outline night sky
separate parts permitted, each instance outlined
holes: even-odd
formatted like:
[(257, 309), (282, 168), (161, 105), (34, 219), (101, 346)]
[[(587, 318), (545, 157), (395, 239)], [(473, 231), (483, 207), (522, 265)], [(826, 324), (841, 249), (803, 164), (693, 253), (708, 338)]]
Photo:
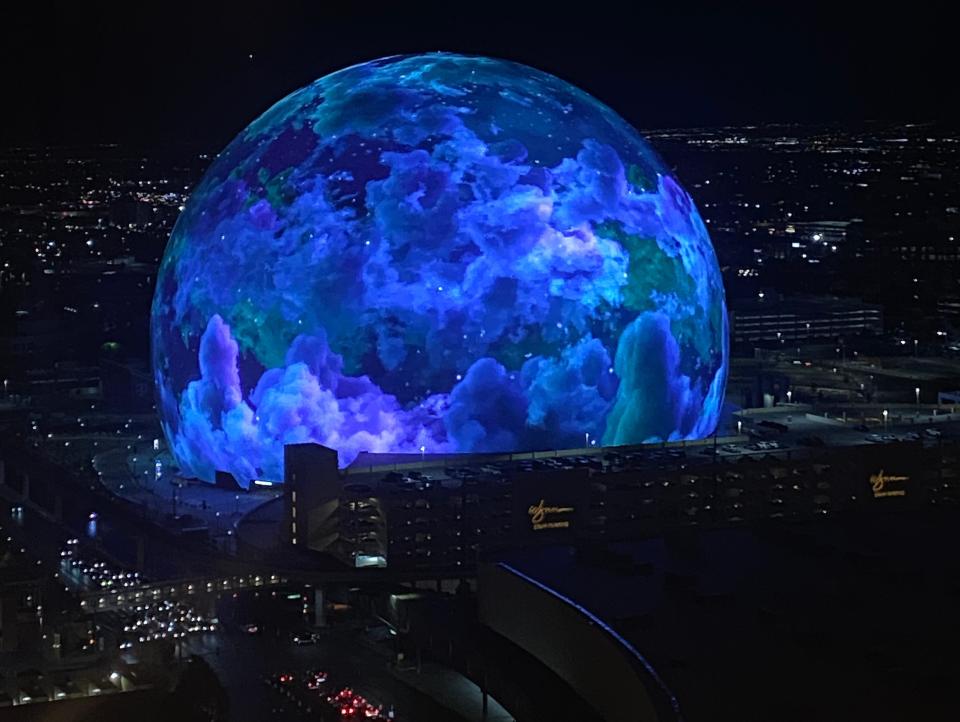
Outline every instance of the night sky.
[(864, 12), (794, 3), (756, 11), (702, 10), (687, 2), (679, 8), (624, 15), (617, 5), (592, 2), (534, 7), (527, 3), (448, 2), (429, 9), (398, 11), (409, 4), (347, 3), (259, 3), (244, 10), (241, 3), (201, 2), (173, 5), (60, 3), (4, 15), (2, 49), (5, 86), (0, 145), (117, 142), (146, 146), (180, 140), (218, 150), (259, 113), (291, 91), (333, 70), (384, 55), (439, 50), (493, 55), (527, 63), (573, 82), (612, 106), (640, 128), (683, 127), (777, 121), (818, 121), (884, 119), (912, 121), (939, 120), (952, 116), (954, 64), (948, 40), (950, 25), (931, 13)]

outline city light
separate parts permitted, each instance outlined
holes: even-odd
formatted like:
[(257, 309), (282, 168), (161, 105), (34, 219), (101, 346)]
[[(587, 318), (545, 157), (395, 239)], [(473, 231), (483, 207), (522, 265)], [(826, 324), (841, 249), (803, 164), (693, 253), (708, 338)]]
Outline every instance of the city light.
[[(589, 6), (525, 27), (518, 12), (460, 23), (445, 52), (401, 56), (382, 39), (427, 37), (444, 23), (429, 14), (396, 16), (388, 33), (370, 32), (371, 13), (271, 13), (267, 33), (236, 33), (233, 11), (99, 13), (42, 9), (40, 23), (9, 26), (32, 55), (8, 70), (4, 153), (0, 153), (0, 307), (3, 354), (0, 547), (4, 584), (0, 707), (30, 705), (20, 716), (50, 718), (93, 705), (104, 719), (140, 706), (141, 716), (190, 709), (216, 720), (243, 712), (280, 719), (431, 720), (452, 693), (465, 719), (576, 718), (762, 719), (854, 710), (864, 719), (956, 718), (947, 661), (960, 643), (954, 612), (953, 580), (960, 470), (960, 134), (941, 109), (949, 98), (952, 27), (946, 13), (920, 28), (916, 15), (805, 10), (800, 23), (750, 15), (648, 12), (643, 27)], [(762, 91), (769, 81), (824, 69), (803, 52), (770, 53), (763, 39), (802, 49), (812, 26), (831, 53), (829, 71), (787, 93)], [(833, 683), (776, 673), (780, 657)], [(522, 661), (530, 655), (560, 663), (553, 681)], [(529, 66), (483, 54), (516, 46)], [(470, 629), (504, 642), (470, 649)], [(707, 70), (709, 93), (687, 77), (690, 66)], [(867, 600), (851, 612), (831, 600)], [(334, 69), (361, 48), (360, 64)]]

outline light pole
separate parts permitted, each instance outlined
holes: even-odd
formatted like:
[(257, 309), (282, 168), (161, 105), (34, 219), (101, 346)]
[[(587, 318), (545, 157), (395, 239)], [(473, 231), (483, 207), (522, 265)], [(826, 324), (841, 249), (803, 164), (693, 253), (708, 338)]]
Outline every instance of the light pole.
[(585, 432), (585, 448), (589, 448), (590, 447), (589, 438), (589, 432)]
[(884, 430), (888, 429), (887, 428), (888, 412), (887, 408), (882, 411)]
[(914, 339), (913, 342), (914, 343), (915, 357), (916, 359), (918, 356), (918, 339)]
[(787, 390), (786, 395), (788, 404), (792, 403), (792, 390)]
[(920, 387), (915, 387), (915, 390), (916, 404), (919, 411), (920, 401)]
[(737, 432), (738, 436), (741, 435), (742, 429), (742, 420), (738, 420), (737, 423)]

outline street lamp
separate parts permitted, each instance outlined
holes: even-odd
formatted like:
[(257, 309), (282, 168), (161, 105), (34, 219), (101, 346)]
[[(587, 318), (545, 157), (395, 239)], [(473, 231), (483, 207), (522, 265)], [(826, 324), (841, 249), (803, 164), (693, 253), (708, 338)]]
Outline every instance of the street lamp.
[(589, 439), (589, 432), (585, 432), (585, 448), (589, 448), (590, 444)]
[(787, 390), (786, 395), (788, 404), (793, 402), (792, 401), (792, 390)]
[(882, 412), (884, 428), (886, 430), (887, 426), (888, 414), (888, 410), (885, 408)]
[(920, 387), (915, 387), (915, 390), (916, 404), (919, 410), (920, 400)]
[(740, 435), (742, 431), (742, 420), (738, 420), (737, 423), (737, 434)]
[(913, 340), (915, 352), (915, 358), (918, 357), (918, 339)]

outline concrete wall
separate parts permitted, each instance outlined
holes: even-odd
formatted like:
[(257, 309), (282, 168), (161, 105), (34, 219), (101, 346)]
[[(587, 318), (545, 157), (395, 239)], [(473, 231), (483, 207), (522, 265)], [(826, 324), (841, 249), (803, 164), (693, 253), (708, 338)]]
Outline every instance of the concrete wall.
[(479, 611), (480, 621), (536, 658), (566, 682), (608, 722), (655, 722), (680, 719), (676, 701), (638, 652), (584, 608), (504, 564), (486, 564), (479, 569)]
[[(284, 446), (284, 512), (281, 527), (281, 536), (286, 543), (308, 544), (310, 531), (307, 513), (339, 497), (342, 490), (338, 468), (337, 452), (318, 444), (306, 443)], [(293, 522), (297, 524), (296, 540), (293, 539)]]

